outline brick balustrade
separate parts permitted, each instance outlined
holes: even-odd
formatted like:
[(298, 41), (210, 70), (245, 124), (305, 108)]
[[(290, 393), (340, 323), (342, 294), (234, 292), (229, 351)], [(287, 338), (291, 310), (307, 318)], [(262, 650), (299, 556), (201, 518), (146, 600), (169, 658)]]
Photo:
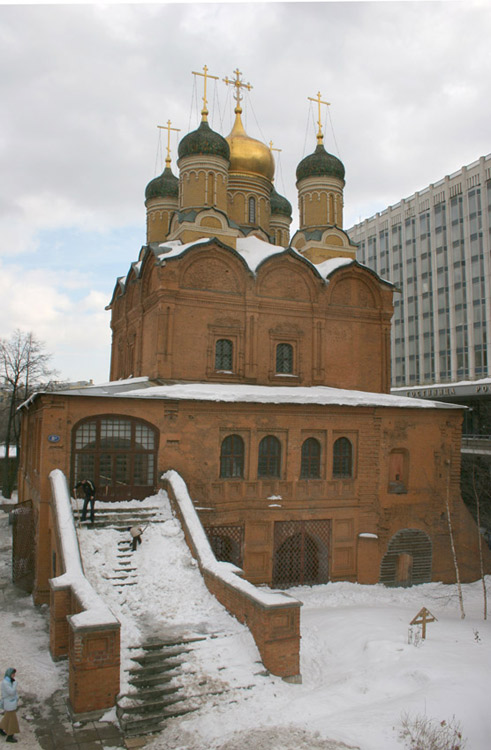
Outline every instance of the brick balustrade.
[(69, 703), (74, 714), (81, 714), (108, 709), (114, 705), (120, 686), (120, 624), (84, 576), (66, 479), (61, 470), (53, 470), (50, 475), (52, 494), (52, 531), (54, 535), (51, 548), (56, 555), (56, 568), (62, 574), (50, 580), (50, 651), (54, 659), (69, 658)]
[(174, 509), (179, 518), (184, 531), (187, 543), (193, 555), (197, 560), (205, 582), (209, 590), (227, 610), (241, 622), (247, 625), (253, 636), (265, 667), (273, 674), (294, 680), (300, 680), (299, 652), (300, 648), (300, 602), (285, 594), (257, 589), (254, 585), (240, 578), (241, 571), (230, 563), (220, 562), (216, 560), (187, 490), (186, 484), (177, 472), (168, 470), (162, 479)]

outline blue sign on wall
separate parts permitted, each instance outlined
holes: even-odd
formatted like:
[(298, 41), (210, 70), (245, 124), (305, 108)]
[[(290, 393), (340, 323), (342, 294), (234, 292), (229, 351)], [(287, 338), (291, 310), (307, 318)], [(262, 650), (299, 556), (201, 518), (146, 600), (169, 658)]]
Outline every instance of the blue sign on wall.
[(48, 441), (51, 443), (56, 443), (60, 441), (60, 436), (55, 434), (50, 434), (48, 437)]

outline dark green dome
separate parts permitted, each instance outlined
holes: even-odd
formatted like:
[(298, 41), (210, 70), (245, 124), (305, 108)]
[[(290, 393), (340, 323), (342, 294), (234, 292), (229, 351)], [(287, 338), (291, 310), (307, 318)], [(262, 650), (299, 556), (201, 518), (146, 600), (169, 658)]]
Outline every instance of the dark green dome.
[(166, 167), (161, 175), (155, 178), (149, 182), (145, 190), (145, 200), (153, 198), (167, 197), (170, 198), (178, 198), (178, 188), (179, 182), (177, 177), (171, 171), (170, 167)]
[(296, 172), (297, 182), (308, 177), (319, 176), (325, 176), (334, 177), (344, 181), (345, 173), (344, 165), (338, 158), (327, 152), (322, 144), (318, 144), (313, 154), (308, 155), (298, 164)]
[(211, 129), (207, 121), (202, 121), (198, 129), (188, 134), (180, 141), (178, 149), (178, 156), (181, 158), (196, 154), (208, 154), (221, 157), (230, 162), (230, 149), (226, 139)]
[(279, 214), (284, 215), (290, 218), (292, 217), (292, 207), (290, 203), (286, 198), (279, 194), (273, 186), (270, 197), (271, 214)]

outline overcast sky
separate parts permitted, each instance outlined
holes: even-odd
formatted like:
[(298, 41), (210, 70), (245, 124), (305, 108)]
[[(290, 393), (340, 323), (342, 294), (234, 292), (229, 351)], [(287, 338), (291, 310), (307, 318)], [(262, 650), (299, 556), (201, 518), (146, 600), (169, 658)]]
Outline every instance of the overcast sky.
[[(341, 158), (346, 167), (345, 228), (490, 152), (491, 7), (487, 0), (450, 2), (359, 2), (109, 5), (0, 5), (0, 336), (8, 337), (15, 328), (32, 331), (45, 342), (62, 379), (108, 380), (110, 339), (109, 314), (106, 310), (117, 276), (124, 276), (145, 241), (144, 188), (163, 166), (157, 125), (168, 121), (181, 130), (180, 137), (198, 125), (202, 86), (191, 73), (207, 67), (222, 80), (238, 67), (254, 89), (246, 96), (244, 121), (248, 134), (279, 147), (276, 187), (297, 208), (295, 169), (301, 158), (314, 150), (317, 112), (306, 98), (320, 93), (331, 109), (323, 108), (326, 148)], [(233, 106), (227, 86), (221, 81), (209, 86), (210, 125), (225, 136), (231, 130)], [(177, 139), (171, 141), (174, 174)]]

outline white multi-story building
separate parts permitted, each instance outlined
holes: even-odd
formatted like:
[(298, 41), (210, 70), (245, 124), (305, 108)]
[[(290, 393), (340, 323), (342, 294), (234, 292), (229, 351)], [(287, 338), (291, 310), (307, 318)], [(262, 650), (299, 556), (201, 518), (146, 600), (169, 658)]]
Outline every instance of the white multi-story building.
[(396, 285), (400, 292), (394, 299), (395, 307), (392, 330), (392, 386), (400, 386), (452, 382), (488, 377), (491, 363), (487, 350), (491, 335), (491, 153), (353, 227), (348, 232), (351, 240), (359, 246), (357, 258)]

